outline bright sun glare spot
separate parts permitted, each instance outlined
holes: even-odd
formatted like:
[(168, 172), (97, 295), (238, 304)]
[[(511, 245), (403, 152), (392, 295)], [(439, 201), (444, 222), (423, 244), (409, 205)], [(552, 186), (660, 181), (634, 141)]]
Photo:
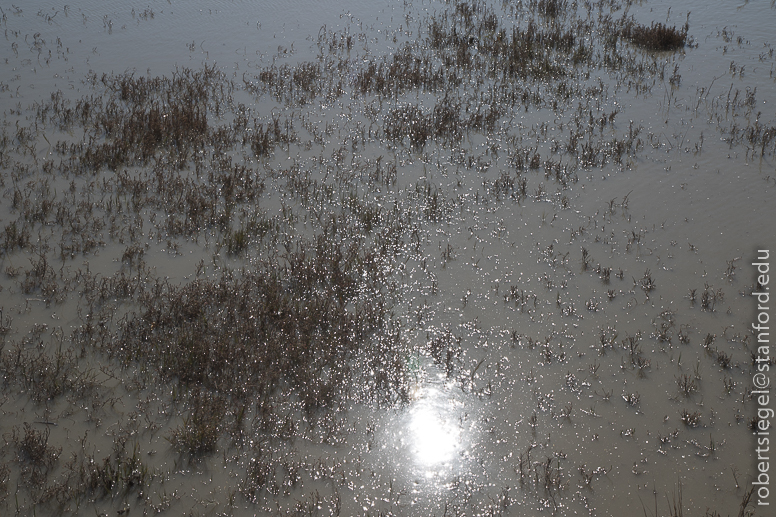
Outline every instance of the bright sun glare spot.
[(410, 428), (412, 439), (412, 447), (413, 453), (418, 462), (424, 465), (429, 466), (445, 463), (453, 459), (460, 437), (459, 431), (449, 419), (444, 407), (444, 396), (439, 390), (430, 389), (424, 392), (412, 410)]

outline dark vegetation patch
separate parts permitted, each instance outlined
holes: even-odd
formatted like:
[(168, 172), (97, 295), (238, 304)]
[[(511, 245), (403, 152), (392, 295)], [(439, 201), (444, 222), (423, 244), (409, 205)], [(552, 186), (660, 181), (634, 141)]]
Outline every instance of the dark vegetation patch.
[[(380, 258), (357, 243), (337, 245), (321, 235), (315, 242), (289, 241), (285, 243), (286, 252), (276, 261), (258, 265), (251, 271), (231, 272), (218, 279), (201, 279), (181, 286), (161, 285), (154, 295), (143, 301), (136, 316), (129, 318), (108, 351), (123, 361), (152, 365), (158, 370), (161, 381), (173, 381), (183, 386), (197, 386), (243, 403), (258, 399), (258, 406), (272, 405), (278, 393), (294, 393), (306, 414), (324, 407), (335, 408), (349, 399), (355, 378), (363, 376), (365, 371), (373, 371), (375, 375), (361, 379), (361, 386), (378, 400), (395, 401), (405, 397), (405, 387), (398, 379), (403, 368), (398, 336), (385, 333), (389, 320), (384, 290), (385, 280)], [(196, 422), (198, 417), (196, 412), (190, 417)], [(177, 441), (187, 443), (184, 435)]]
[(688, 35), (689, 23), (686, 23), (680, 30), (675, 27), (670, 27), (659, 22), (654, 22), (649, 26), (638, 24), (630, 19), (621, 30), (621, 36), (638, 46), (649, 50), (664, 51), (668, 51), (677, 50), (685, 46)]
[[(446, 66), (455, 66), (467, 69), (484, 65), (494, 77), (529, 79), (539, 79), (564, 76), (566, 72), (561, 64), (565, 56), (572, 53), (576, 39), (573, 31), (561, 25), (544, 25), (530, 18), (524, 26), (518, 25), (509, 29), (502, 27), (496, 14), (483, 4), (458, 3), (453, 14), (448, 11), (430, 20), (428, 32), (428, 41), (431, 48), (437, 50)], [(474, 58), (475, 54), (484, 54), (488, 61), (481, 64)]]
[(34, 502), (37, 507), (56, 514), (77, 513), (78, 509), (96, 501), (112, 496), (126, 498), (131, 493), (135, 494), (140, 501), (147, 496), (146, 492), (155, 475), (141, 457), (141, 451), (137, 442), (129, 442), (126, 436), (121, 436), (114, 442), (113, 449), (105, 457), (99, 458), (84, 450), (74, 453), (62, 467), (61, 471), (54, 481), (45, 486), (37, 487)]
[(17, 451), (17, 460), (21, 467), (21, 477), (22, 483), (29, 487), (40, 487), (45, 483), (49, 473), (57, 462), (62, 449), (49, 444), (50, 429), (46, 426), (44, 432), (33, 428), (31, 424), (25, 422), (23, 431), (18, 427), (14, 427), (10, 437), (4, 438), (13, 442)]
[(391, 110), (386, 117), (384, 130), (387, 138), (394, 142), (401, 143), (406, 139), (412, 146), (421, 150), (429, 140), (436, 139), (442, 142), (454, 143), (460, 141), (465, 131), (474, 130), (492, 131), (501, 116), (501, 110), (497, 105), (481, 106), (467, 116), (461, 116), (466, 113), (461, 103), (445, 96), (434, 107), (430, 113), (424, 113), (422, 106), (412, 104)]
[(392, 55), (383, 59), (379, 62), (371, 62), (357, 74), (354, 85), (355, 92), (364, 95), (372, 93), (389, 96), (396, 95), (412, 89), (420, 89), (424, 91), (435, 91), (456, 86), (462, 82), (455, 69), (449, 69), (436, 62), (431, 54), (420, 49), (410, 43), (406, 44)]
[(225, 397), (200, 389), (197, 385), (189, 399), (190, 409), (182, 424), (173, 429), (169, 438), (171, 444), (181, 453), (189, 455), (193, 458), (215, 451), (219, 438), (224, 432), (223, 425), (227, 407)]
[(147, 165), (156, 161), (158, 152), (163, 150), (171, 155), (169, 159), (182, 166), (208, 143), (213, 130), (208, 123), (208, 112), (220, 113), (222, 103), (230, 92), (219, 88), (229, 84), (223, 75), (213, 67), (206, 66), (198, 72), (185, 68), (176, 72), (171, 78), (161, 77), (152, 78), (136, 77), (130, 73), (115, 75), (90, 76), (87, 81), (94, 89), (103, 88), (106, 95), (83, 98), (73, 106), (53, 93), (51, 104), (38, 107), (39, 116), (44, 122), (48, 119), (62, 127), (68, 127), (77, 122), (86, 132), (88, 145), (74, 145), (58, 144), (57, 149), (64, 154), (71, 154), (78, 161), (72, 165), (78, 170), (95, 172), (105, 167), (115, 171), (124, 166)]
[(536, 10), (542, 15), (549, 18), (556, 18), (566, 14), (569, 8), (567, 0), (532, 0), (529, 4), (530, 8)]
[[(30, 396), (35, 403), (47, 403), (62, 395), (70, 395), (82, 398), (96, 396), (99, 390), (99, 386), (92, 371), (86, 370), (78, 366), (76, 354), (70, 349), (58, 350), (52, 354), (30, 347), (30, 343), (21, 342), (14, 344), (0, 356), (0, 369), (5, 385), (13, 385)], [(33, 344), (41, 345), (39, 341)]]
[(296, 135), (293, 129), (293, 122), (287, 119), (282, 124), (279, 118), (274, 117), (266, 124), (256, 121), (254, 122), (253, 133), (246, 137), (256, 157), (262, 157), (270, 155), (278, 145), (288, 145), (296, 140)]

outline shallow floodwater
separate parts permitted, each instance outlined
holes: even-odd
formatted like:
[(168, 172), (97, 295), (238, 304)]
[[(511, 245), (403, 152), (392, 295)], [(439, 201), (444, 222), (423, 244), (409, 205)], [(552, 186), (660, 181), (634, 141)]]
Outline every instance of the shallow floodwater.
[[(448, 3), (444, 2), (165, 2), (33, 2), (2, 6), (0, 105), (3, 115), (0, 287), (0, 323), (3, 327), (0, 513), (169, 515), (660, 515), (768, 515), (748, 493), (756, 474), (752, 383), (757, 255), (775, 246), (776, 102), (773, 5), (753, 2), (654, 2), (575, 4), (560, 1), (561, 14), (538, 14), (549, 2)], [(130, 79), (185, 76), (211, 66), (211, 72), (183, 85), (202, 82), (211, 139), (185, 154), (192, 131), (159, 138), (151, 158), (113, 162), (87, 153), (115, 137), (106, 119), (132, 120)], [(525, 28), (530, 18), (549, 35), (555, 25), (575, 29), (574, 45), (587, 42), (574, 64), (548, 40), (532, 49), (524, 76), (501, 73), (489, 53), (513, 27)], [(676, 51), (644, 51), (621, 37), (613, 50), (602, 42), (625, 12), (638, 24), (689, 25), (687, 45)], [(404, 48), (449, 74), (437, 85), (364, 86), (370, 64), (389, 63)], [(272, 386), (250, 376), (265, 364), (232, 370), (215, 356), (222, 335), (248, 355), (269, 344), (235, 332), (237, 325), (270, 339), (287, 340), (290, 360), (265, 354), (287, 371), (266, 370)], [(432, 24), (469, 28), (465, 56), (431, 42)], [(226, 304), (231, 292), (263, 304), (272, 291), (271, 276), (292, 299), (276, 311)], [(365, 342), (310, 373), (299, 365), (341, 349), (339, 340)], [(166, 117), (173, 117), (175, 89), (149, 88)], [(108, 115), (62, 115), (84, 98)], [(244, 392), (218, 375), (246, 375)], [(530, 63), (549, 52), (545, 73)], [(431, 136), (415, 140), (426, 116)], [(288, 314), (300, 315), (315, 331), (288, 320)], [(191, 350), (187, 371), (174, 361)], [(467, 117), (495, 112), (490, 123)], [(204, 309), (188, 307), (200, 295)]]

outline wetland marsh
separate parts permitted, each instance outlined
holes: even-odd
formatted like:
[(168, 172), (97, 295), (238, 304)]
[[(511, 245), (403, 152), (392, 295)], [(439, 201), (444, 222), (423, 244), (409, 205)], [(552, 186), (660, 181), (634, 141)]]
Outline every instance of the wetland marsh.
[(755, 494), (757, 413), (752, 376), (756, 370), (757, 263), (775, 245), (776, 125), (773, 32), (776, 14), (773, 3), (567, 1), (465, 2), (178, 2), (5, 3), (0, 11), (0, 110), (0, 514), (7, 515), (711, 515), (766, 515)]

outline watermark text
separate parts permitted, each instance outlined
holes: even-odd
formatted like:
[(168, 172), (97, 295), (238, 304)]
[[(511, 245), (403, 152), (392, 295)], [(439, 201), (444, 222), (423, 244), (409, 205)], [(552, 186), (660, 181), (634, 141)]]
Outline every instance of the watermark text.
[(774, 411), (770, 406), (770, 336), (769, 281), (769, 250), (757, 250), (757, 260), (751, 264), (757, 269), (757, 277), (756, 288), (752, 294), (757, 300), (757, 310), (756, 321), (752, 323), (755, 338), (756, 352), (754, 359), (756, 372), (752, 376), (753, 386), (752, 395), (757, 404), (757, 416), (754, 430), (756, 438), (756, 477), (753, 483), (758, 499), (758, 506), (769, 506), (770, 474), (770, 428), (774, 415)]

